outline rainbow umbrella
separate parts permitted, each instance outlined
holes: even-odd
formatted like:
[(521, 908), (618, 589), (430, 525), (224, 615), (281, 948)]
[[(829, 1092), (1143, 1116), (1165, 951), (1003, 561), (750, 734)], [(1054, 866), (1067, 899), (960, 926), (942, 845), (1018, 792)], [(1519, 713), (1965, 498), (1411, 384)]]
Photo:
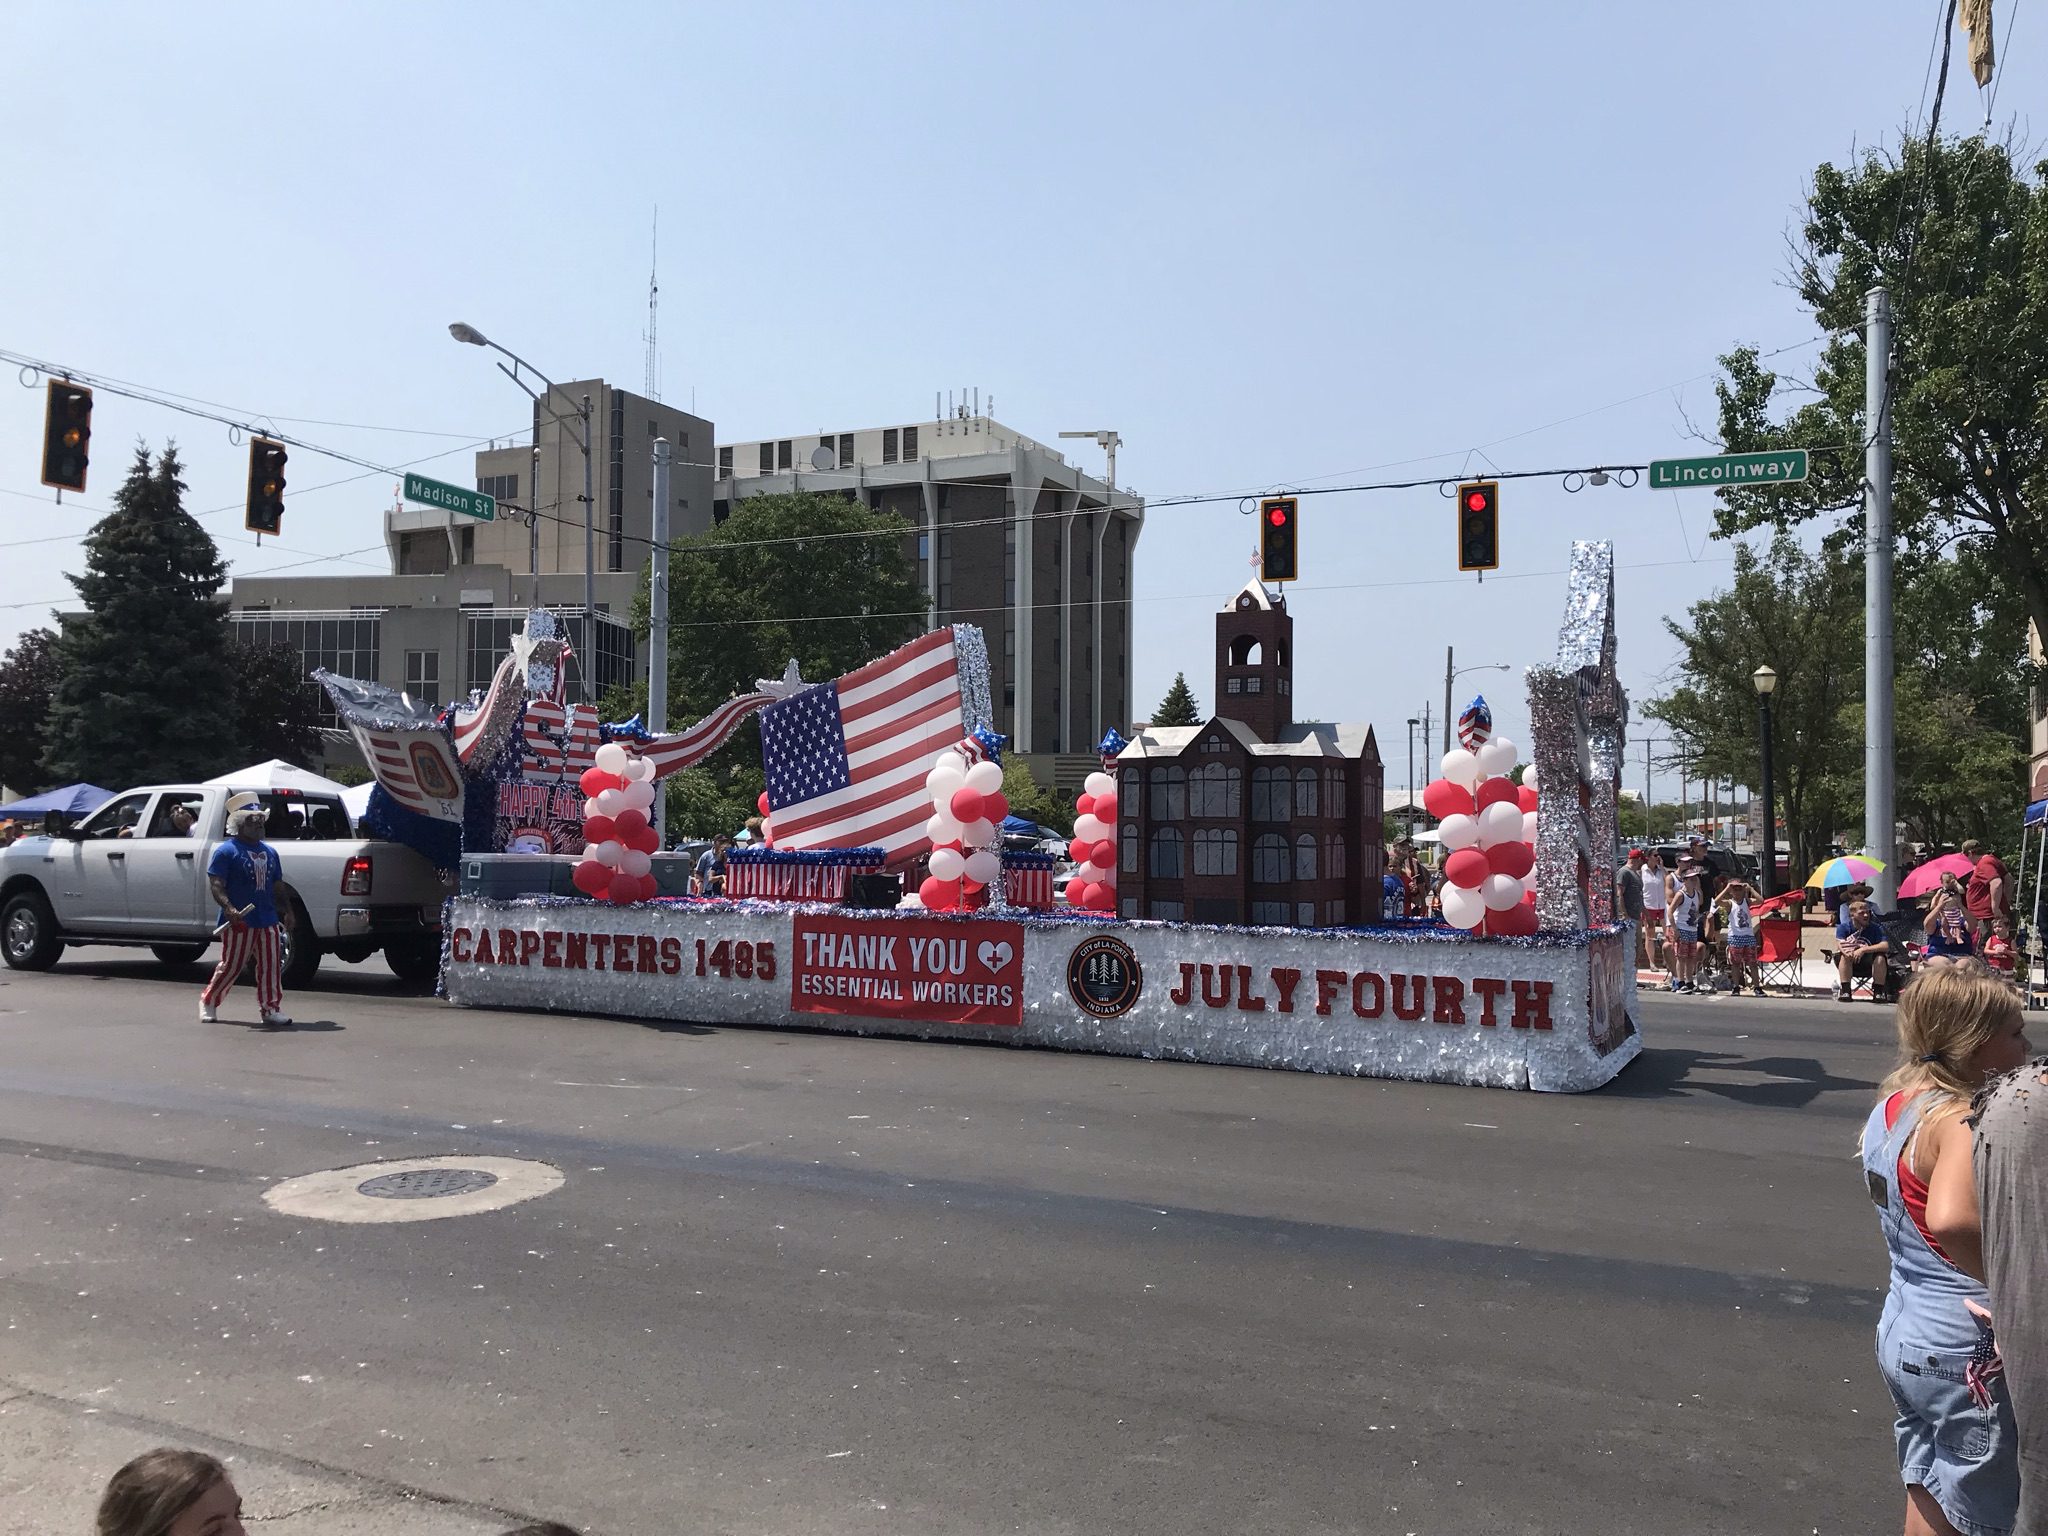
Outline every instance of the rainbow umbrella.
[(1849, 855), (1824, 861), (1804, 882), (1806, 887), (1823, 889), (1870, 883), (1876, 874), (1887, 866), (1881, 861), (1859, 855)]

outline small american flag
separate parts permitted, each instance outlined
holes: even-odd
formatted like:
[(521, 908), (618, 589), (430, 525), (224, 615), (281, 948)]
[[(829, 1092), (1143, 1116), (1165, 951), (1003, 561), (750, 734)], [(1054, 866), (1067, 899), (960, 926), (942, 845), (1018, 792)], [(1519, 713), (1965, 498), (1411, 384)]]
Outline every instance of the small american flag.
[(767, 707), (760, 716), (764, 765), (776, 847), (792, 850), (859, 846), (883, 848), (886, 868), (902, 868), (928, 848), (925, 826), (933, 811), (924, 783), (937, 752), (959, 744), (965, 735), (958, 656), (952, 629), (938, 629), (831, 684), (821, 684)]
[(1475, 752), (1491, 738), (1493, 723), (1490, 708), (1482, 696), (1476, 696), (1472, 704), (1461, 713), (1457, 721), (1457, 733), (1461, 746)]

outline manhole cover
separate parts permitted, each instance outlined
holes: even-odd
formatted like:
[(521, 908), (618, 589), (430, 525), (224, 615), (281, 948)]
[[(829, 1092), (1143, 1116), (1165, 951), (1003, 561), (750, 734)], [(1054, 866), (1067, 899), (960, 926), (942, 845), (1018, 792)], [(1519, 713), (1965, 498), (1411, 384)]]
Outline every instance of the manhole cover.
[(409, 1200), (439, 1198), (463, 1194), (491, 1187), (499, 1181), (496, 1174), (476, 1168), (425, 1168), (387, 1174), (366, 1180), (357, 1186), (357, 1193), (377, 1198)]

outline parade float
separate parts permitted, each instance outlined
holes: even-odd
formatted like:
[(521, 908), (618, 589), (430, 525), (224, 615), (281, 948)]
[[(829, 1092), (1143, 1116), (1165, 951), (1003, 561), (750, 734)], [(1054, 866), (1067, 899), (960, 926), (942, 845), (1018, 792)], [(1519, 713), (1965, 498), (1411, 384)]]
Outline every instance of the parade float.
[[(456, 895), (444, 913), (443, 991), (452, 1004), (1018, 1044), (1154, 1058), (1555, 1091), (1586, 1091), (1608, 1081), (1639, 1051), (1632, 932), (1616, 912), (1616, 808), (1627, 705), (1616, 678), (1611, 545), (1578, 543), (1556, 660), (1528, 670), (1531, 766), (1513, 783), (1518, 754), (1476, 700), (1426, 797), (1447, 849), (1441, 923), (1382, 920), (1379, 759), (1369, 728), (1294, 724), (1272, 667), (1292, 659), (1283, 606), (1254, 583), (1219, 615), (1219, 697), (1243, 702), (1201, 726), (1108, 735), (1078, 808), (1066, 900), (1053, 901), (1048, 857), (1002, 853), (1001, 737), (993, 733), (982, 637), (971, 625), (937, 629), (842, 679), (811, 684), (791, 670), (678, 734), (653, 734), (564, 701), (563, 647), (551, 616), (536, 611), (481, 699), (437, 713), (387, 689), (319, 674), (378, 778), (368, 823), (453, 865), (468, 851), (531, 858), (532, 895)], [(758, 715), (766, 782), (763, 845), (733, 854), (725, 897), (701, 899), (663, 888), (648, 811), (662, 777), (711, 753), (750, 715)], [(545, 871), (571, 852), (570, 895)]]

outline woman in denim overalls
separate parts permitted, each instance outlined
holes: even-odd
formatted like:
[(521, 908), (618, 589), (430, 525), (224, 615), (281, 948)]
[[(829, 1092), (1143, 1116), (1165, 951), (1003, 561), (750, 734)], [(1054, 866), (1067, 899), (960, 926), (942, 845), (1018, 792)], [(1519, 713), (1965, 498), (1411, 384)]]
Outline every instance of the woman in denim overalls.
[(2019, 1017), (1977, 962), (1942, 963), (1914, 978), (1901, 996), (1897, 1017), (1901, 1056), (1863, 1130), (1862, 1160), (1870, 1194), (1877, 1205), (1891, 1264), (1890, 1286), (1877, 1335), (1879, 1363), (1897, 1410), (1896, 1441), (1907, 1497), (1905, 1536), (2009, 1536), (2019, 1500), (2014, 1421), (1989, 1329), (1988, 1292), (1942, 1253), (1926, 1226), (1928, 1186), (1941, 1159), (1972, 1157), (1966, 1116), (1971, 1096), (1988, 1076), (2023, 1064), (2029, 1054)]

